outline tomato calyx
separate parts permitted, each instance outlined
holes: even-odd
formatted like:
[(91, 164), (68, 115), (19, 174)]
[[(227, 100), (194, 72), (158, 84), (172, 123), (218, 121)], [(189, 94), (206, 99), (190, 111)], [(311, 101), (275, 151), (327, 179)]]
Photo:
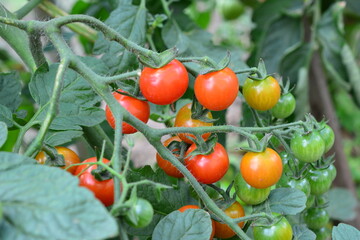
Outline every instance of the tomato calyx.
[(198, 155), (208, 155), (212, 153), (216, 144), (218, 141), (217, 135), (215, 134), (211, 135), (206, 141), (201, 137), (201, 134), (194, 133), (196, 138), (187, 137), (195, 143), (196, 147), (196, 149), (189, 154), (189, 156), (194, 157)]
[(160, 68), (164, 66), (173, 60), (178, 54), (179, 50), (176, 46), (172, 48), (168, 49), (160, 53), (158, 53), (148, 50), (147, 49), (146, 54), (142, 53), (136, 53), (138, 56), (138, 60), (144, 65), (151, 68)]
[(45, 161), (45, 165), (57, 167), (64, 167), (65, 165), (65, 160), (63, 155), (58, 153), (58, 151), (53, 147), (46, 144), (44, 144), (41, 150), (45, 153), (45, 157), (46, 157)]
[(280, 214), (276, 213), (265, 213), (265, 216), (263, 217), (258, 218), (251, 223), (251, 226), (254, 227), (269, 227), (275, 225), (281, 221), (284, 216)]
[(118, 93), (122, 95), (130, 97), (143, 101), (147, 101), (147, 99), (142, 96), (141, 97), (138, 93), (136, 94), (132, 94), (128, 92), (124, 91), (120, 89), (116, 89), (114, 92)]
[(194, 95), (193, 100), (191, 107), (191, 118), (194, 119), (199, 120), (203, 122), (210, 123), (216, 122), (219, 119), (214, 119), (207, 117), (208, 114), (210, 110), (207, 109), (202, 106), (196, 98)]

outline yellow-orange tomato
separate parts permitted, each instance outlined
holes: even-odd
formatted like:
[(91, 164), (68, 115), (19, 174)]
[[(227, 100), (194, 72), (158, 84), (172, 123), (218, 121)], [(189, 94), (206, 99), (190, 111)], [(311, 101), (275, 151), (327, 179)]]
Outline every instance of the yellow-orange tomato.
[[(182, 178), (183, 176), (183, 175), (172, 163), (167, 160), (163, 159), (157, 152), (156, 157), (156, 159), (159, 166), (167, 175), (177, 178)], [(181, 142), (181, 140), (178, 136), (174, 136), (168, 139), (163, 143), (166, 148), (171, 142), (176, 141)], [(172, 151), (177, 151), (180, 149), (175, 149)], [(177, 156), (179, 155), (175, 154), (173, 155)]]
[[(213, 126), (213, 123), (210, 123), (206, 122), (196, 119), (192, 119), (191, 116), (192, 115), (191, 108), (192, 103), (189, 103), (182, 107), (177, 114), (175, 119), (175, 123), (174, 126), (177, 127), (198, 127), (209, 126)], [(185, 143), (191, 144), (194, 142), (187, 137), (195, 138), (196, 137), (192, 134), (186, 133), (179, 133), (178, 135), (182, 141), (187, 142)], [(206, 133), (202, 135), (202, 137), (205, 141), (209, 137), (211, 133)], [(207, 118), (212, 119), (212, 115), (209, 111), (206, 115)]]
[[(229, 238), (235, 236), (235, 232), (226, 224), (215, 221), (215, 237), (224, 239)], [(236, 201), (226, 209), (225, 208), (224, 213), (228, 216), (232, 218), (239, 218), (245, 216), (245, 212), (242, 206), (239, 202)], [(240, 222), (239, 221), (238, 226), (242, 228), (244, 226), (244, 222)]]
[(272, 76), (268, 76), (267, 78), (261, 81), (258, 81), (247, 78), (243, 86), (242, 92), (244, 97), (246, 101), (252, 108), (257, 110), (264, 111), (268, 110), (274, 107), (280, 98), (281, 90), (280, 86), (276, 79)]
[[(63, 155), (65, 163), (65, 166), (64, 166), (60, 168), (64, 169), (71, 165), (71, 164), (75, 164), (80, 163), (80, 160), (78, 156), (75, 152), (70, 149), (65, 147), (57, 146), (55, 148), (59, 154)], [(46, 158), (46, 156), (44, 152), (42, 151), (40, 152), (39, 152), (35, 158), (40, 164), (45, 164)], [(74, 166), (69, 168), (68, 167), (67, 171), (74, 175), (74, 174), (76, 170), (77, 166)]]
[(278, 182), (282, 174), (283, 167), (281, 158), (276, 151), (270, 148), (266, 148), (265, 152), (247, 152), (243, 157), (240, 164), (240, 170), (243, 177), (246, 182), (251, 186), (259, 189), (270, 187)]

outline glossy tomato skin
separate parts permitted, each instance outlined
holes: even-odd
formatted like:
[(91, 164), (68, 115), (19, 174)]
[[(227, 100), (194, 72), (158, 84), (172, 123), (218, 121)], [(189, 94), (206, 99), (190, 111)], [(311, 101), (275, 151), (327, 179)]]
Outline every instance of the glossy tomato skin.
[(334, 144), (335, 139), (335, 135), (333, 130), (332, 129), (328, 124), (324, 123), (323, 122), (320, 126), (320, 130), (319, 131), (320, 135), (324, 141), (325, 145), (325, 149), (324, 151), (325, 153), (329, 151)]
[(327, 170), (329, 169), (318, 169), (314, 170), (310, 170), (308, 175), (307, 178), (309, 181), (311, 188), (311, 194), (316, 195), (321, 195), (328, 191), (330, 189), (332, 182), (332, 178), (331, 173)]
[(127, 223), (135, 228), (141, 228), (145, 227), (151, 223), (154, 213), (153, 207), (152, 206), (150, 202), (145, 199), (141, 198), (138, 198), (134, 205), (132, 205), (130, 210), (136, 218), (136, 223), (133, 222), (129, 216), (130, 215), (125, 215), (125, 219)]
[[(114, 200), (114, 183), (113, 179), (110, 179), (102, 181), (98, 181), (91, 173), (91, 171), (97, 168), (97, 165), (92, 165), (88, 168), (87, 169), (88, 165), (79, 165), (76, 170), (75, 175), (78, 175), (79, 179), (79, 185), (88, 189), (93, 192), (96, 198), (102, 202), (105, 206), (109, 206), (113, 204)], [(83, 163), (87, 163), (96, 162), (97, 158), (96, 157), (92, 157), (83, 161)], [(110, 160), (103, 158), (102, 162), (107, 164)]]
[(264, 152), (255, 153), (257, 152), (247, 152), (243, 157), (240, 163), (240, 170), (243, 177), (246, 182), (251, 186), (257, 188), (267, 188), (277, 183), (282, 175), (283, 166), (282, 161), (280, 157), (277, 152), (270, 148), (266, 148)]
[(285, 176), (282, 176), (277, 184), (277, 187), (280, 188), (295, 188), (305, 193), (306, 197), (310, 196), (311, 188), (309, 181), (305, 178), (299, 179), (289, 178)]
[(325, 148), (325, 144), (318, 131), (313, 131), (309, 133), (304, 135), (297, 133), (292, 137), (290, 143), (290, 147), (293, 152), (294, 156), (300, 161), (308, 163), (314, 162), (318, 160), (323, 155)]
[[(235, 232), (227, 225), (226, 224), (215, 221), (215, 237), (224, 239), (229, 238), (235, 236)], [(224, 213), (231, 218), (238, 218), (243, 217), (245, 216), (245, 212), (242, 206), (239, 202), (236, 201), (223, 211), (225, 212)], [(240, 222), (239, 221), (238, 226), (242, 228), (244, 226), (244, 222)]]
[[(145, 123), (149, 120), (150, 114), (150, 107), (148, 103), (149, 102), (139, 100), (135, 98), (128, 96), (126, 96), (117, 92), (114, 92), (113, 95), (120, 105), (126, 109), (129, 113), (133, 115), (140, 120)], [(115, 120), (113, 115), (109, 107), (107, 105), (105, 109), (106, 117), (106, 118), (109, 124), (112, 128), (115, 128)], [(124, 122), (122, 124), (122, 132), (125, 134), (129, 134), (137, 132), (137, 130), (129, 124)], [(123, 91), (119, 89), (118, 91), (123, 92)]]
[(159, 105), (165, 105), (170, 104), (181, 98), (186, 91), (188, 87), (189, 80), (187, 71), (183, 64), (175, 59), (166, 65), (160, 68), (155, 69), (147, 67), (145, 67), (141, 73), (139, 83), (141, 92), (146, 99), (150, 102)]
[(330, 218), (328, 212), (323, 208), (311, 208), (307, 209), (304, 215), (304, 220), (307, 225), (310, 229), (320, 229), (324, 227), (328, 224)]
[(221, 69), (223, 70), (208, 73), (203, 75), (199, 75), (195, 80), (194, 89), (195, 95), (200, 104), (206, 108), (213, 111), (220, 111), (225, 109), (229, 107), (235, 100), (238, 94), (239, 89), (239, 85), (237, 77), (235, 73), (229, 68)]
[(332, 182), (336, 177), (337, 173), (337, 171), (335, 167), (334, 164), (330, 164), (328, 168), (327, 169), (328, 173), (329, 171), (329, 175)]
[[(192, 115), (191, 110), (191, 103), (189, 103), (182, 107), (178, 112), (176, 116), (174, 126), (177, 127), (198, 127), (209, 126), (213, 126), (213, 123), (210, 123), (206, 122), (196, 119), (192, 119), (191, 116)], [(193, 144), (193, 141), (188, 138), (189, 137), (194, 138), (196, 137), (192, 134), (186, 133), (179, 133), (178, 135), (182, 141), (183, 141), (189, 144)], [(206, 133), (202, 135), (202, 139), (207, 140), (211, 133)], [(207, 118), (211, 119), (213, 118), (211, 112), (208, 112), (206, 115)]]
[(240, 0), (218, 0), (217, 3), (220, 10), (221, 14), (225, 20), (233, 20), (239, 17), (244, 11), (244, 7)]
[(270, 110), (272, 115), (277, 118), (281, 119), (289, 117), (294, 111), (296, 106), (296, 101), (294, 97), (291, 93), (287, 93), (283, 95), (282, 95), (274, 107)]
[[(180, 212), (184, 212), (189, 209), (200, 209), (200, 207), (196, 205), (186, 205), (178, 209)], [(214, 236), (215, 232), (215, 224), (214, 220), (211, 219), (212, 223), (212, 232), (210, 237), (209, 240), (212, 240)]]
[(243, 86), (242, 92), (245, 99), (248, 104), (254, 109), (262, 111), (270, 110), (272, 108), (276, 105), (280, 97), (281, 91), (280, 85), (274, 77), (268, 75), (265, 80), (259, 81), (254, 80), (247, 78)]
[(316, 240), (329, 240), (331, 236), (331, 230), (330, 230), (326, 227), (324, 227), (319, 229), (315, 229), (311, 230), (316, 234)]
[[(59, 154), (64, 156), (65, 166), (61, 167), (63, 170), (72, 164), (76, 164), (81, 162), (79, 157), (75, 152), (70, 149), (65, 147), (57, 146), (55, 148)], [(42, 151), (40, 152), (39, 152), (35, 158), (40, 164), (45, 164), (46, 158), (46, 156), (44, 152)], [(77, 166), (73, 166), (73, 167), (67, 169), (68, 172), (74, 175), (76, 170)]]
[(266, 200), (270, 193), (271, 188), (270, 187), (261, 189), (255, 188), (246, 183), (246, 182), (241, 175), (242, 174), (237, 174), (235, 178), (234, 186), (236, 191), (237, 196), (245, 203), (249, 205), (256, 205)]
[(285, 217), (282, 217), (281, 220), (270, 226), (256, 226), (253, 228), (253, 232), (254, 240), (291, 240), (293, 236), (293, 233), (291, 225)]
[[(163, 159), (157, 152), (156, 157), (156, 159), (159, 166), (167, 175), (177, 178), (182, 178), (183, 176), (183, 175), (170, 161)], [(181, 140), (178, 136), (174, 136), (164, 141), (164, 146), (167, 147), (171, 142), (176, 141), (181, 142)], [(175, 149), (172, 151), (176, 151), (180, 149)], [(176, 154), (175, 156), (177, 156)]]
[(194, 176), (199, 182), (205, 184), (209, 184), (214, 183), (220, 180), (226, 173), (229, 167), (229, 160), (228, 155), (224, 147), (220, 143), (216, 143), (214, 147), (213, 152), (208, 155), (202, 155), (190, 156), (190, 153), (197, 148), (195, 144), (191, 145), (187, 151), (185, 155), (186, 156), (185, 161), (185, 165), (187, 168)]

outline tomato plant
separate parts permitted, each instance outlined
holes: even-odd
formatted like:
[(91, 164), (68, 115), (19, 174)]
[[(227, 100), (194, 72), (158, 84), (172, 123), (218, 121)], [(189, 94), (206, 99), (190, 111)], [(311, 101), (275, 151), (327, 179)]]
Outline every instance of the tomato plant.
[(253, 229), (254, 239), (259, 240), (275, 240), (279, 239), (286, 240), (291, 240), (293, 237), (293, 232), (290, 224), (286, 218), (284, 217), (279, 218), (274, 224), (267, 226), (255, 226)]
[[(73, 151), (71, 149), (64, 147), (58, 146), (54, 148), (56, 149), (57, 153), (63, 155), (64, 159), (64, 164), (66, 164), (62, 167), (63, 169), (67, 168), (67, 171), (74, 175), (77, 167), (75, 166), (68, 168), (70, 165), (80, 163), (80, 159), (78, 155)], [(47, 159), (50, 157), (46, 155), (45, 152), (42, 151), (38, 153), (35, 158), (40, 164), (45, 164)]]
[(218, 0), (217, 2), (220, 12), (224, 18), (224, 19), (228, 20), (232, 20), (238, 18), (244, 11), (244, 7), (242, 3), (238, 0)]
[(189, 80), (188, 79), (188, 74), (186, 69), (181, 62), (175, 59), (166, 65), (160, 68), (152, 69), (154, 68), (145, 67), (141, 73), (139, 83), (140, 89), (145, 98), (149, 101), (155, 104), (162, 105), (170, 104), (174, 102), (180, 98), (184, 94), (187, 89)]
[[(156, 156), (156, 160), (159, 166), (167, 175), (177, 178), (182, 178), (183, 176), (183, 174), (173, 165), (167, 160), (163, 159), (157, 152)], [(178, 136), (174, 136), (164, 141), (164, 146), (166, 146), (166, 147), (173, 142), (181, 142), (181, 140)], [(176, 149), (172, 149), (172, 152), (180, 151), (180, 149), (174, 148)], [(179, 156), (179, 154), (175, 154), (175, 156)]]
[(245, 181), (241, 175), (242, 174), (238, 174), (235, 178), (234, 186), (236, 191), (237, 196), (245, 203), (251, 205), (256, 205), (266, 200), (270, 193), (270, 188), (271, 187), (259, 189), (261, 188), (255, 188), (251, 186)]
[(296, 158), (303, 162), (305, 162), (310, 163), (320, 159), (320, 158), (323, 154), (325, 149), (325, 144), (322, 138), (318, 132), (319, 131), (313, 131), (305, 135), (297, 133), (294, 137), (291, 138), (290, 146)]
[(279, 100), (281, 91), (280, 86), (276, 79), (272, 76), (268, 76), (263, 80), (252, 80), (251, 78), (247, 78), (244, 84), (242, 89), (242, 93), (245, 99), (249, 106), (257, 110), (264, 111), (269, 110), (275, 106)]
[(324, 151), (325, 153), (329, 151), (333, 145), (335, 140), (335, 135), (331, 127), (325, 123), (323, 122), (324, 123), (320, 124), (320, 129), (319, 131), (320, 135), (324, 141), (325, 145), (325, 149)]
[(246, 182), (251, 186), (255, 188), (267, 188), (277, 183), (281, 177), (283, 168), (281, 159), (277, 152), (270, 148), (266, 148), (266, 150), (262, 152), (247, 152), (241, 160), (240, 165), (240, 170), (243, 177)]
[(294, 111), (296, 106), (296, 101), (294, 97), (291, 93), (288, 93), (281, 95), (278, 101), (274, 107), (270, 110), (272, 115), (277, 118), (281, 119), (289, 117)]
[[(213, 126), (213, 122), (205, 122), (198, 119), (193, 119), (192, 116), (191, 107), (192, 103), (189, 103), (182, 107), (178, 112), (176, 116), (174, 126), (177, 127), (194, 127), (209, 126)], [(190, 139), (196, 137), (192, 134), (184, 133), (179, 133), (178, 135), (182, 141), (183, 141), (189, 144), (191, 144), (194, 142)], [(206, 133), (202, 135), (202, 137), (205, 141), (210, 135), (210, 133)], [(209, 111), (205, 116), (206, 118), (211, 119), (212, 119), (212, 115)]]
[(209, 184), (214, 183), (220, 180), (224, 176), (227, 171), (229, 167), (229, 159), (226, 150), (220, 143), (216, 143), (211, 153), (207, 155), (198, 154), (200, 155), (191, 156), (192, 152), (198, 148), (194, 143), (190, 146), (185, 155), (187, 156), (184, 161), (187, 168), (194, 176), (200, 183)]
[(229, 68), (224, 68), (224, 69), (197, 76), (195, 80), (194, 89), (195, 95), (198, 101), (206, 108), (213, 111), (220, 111), (225, 109), (229, 107), (235, 100), (238, 94), (238, 90), (239, 86), (238, 79), (234, 72)]
[(329, 220), (329, 215), (327, 211), (324, 208), (314, 207), (306, 210), (304, 217), (305, 222), (310, 229), (314, 229), (318, 230), (324, 227), (328, 224)]
[[(109, 206), (113, 204), (114, 200), (114, 182), (112, 178), (110, 179), (100, 181), (96, 179), (92, 172), (93, 170), (97, 169), (97, 165), (85, 165), (87, 164), (78, 166), (74, 174), (74, 175), (78, 175), (79, 179), (79, 185), (88, 189), (93, 192), (96, 198), (100, 200), (105, 206)], [(97, 157), (92, 157), (83, 161), (82, 163), (93, 163), (97, 161)], [(110, 162), (108, 159), (102, 158), (102, 162), (106, 164)]]
[(137, 198), (134, 204), (133, 204), (125, 217), (126, 220), (128, 224), (136, 228), (141, 228), (145, 227), (151, 223), (154, 213), (153, 207), (152, 206), (150, 202), (145, 199), (141, 198)]
[(298, 189), (305, 193), (306, 196), (308, 197), (310, 194), (311, 190), (311, 186), (307, 178), (298, 179), (292, 178), (290, 178), (290, 179), (284, 176), (282, 176), (277, 184), (277, 187), (294, 188)]
[[(119, 89), (118, 92), (113, 92), (113, 95), (120, 105), (140, 120), (146, 123), (149, 119), (150, 113), (150, 108), (148, 103), (129, 96), (124, 95), (120, 93), (119, 92), (123, 92), (123, 91)], [(105, 110), (106, 114), (106, 118), (109, 124), (112, 128), (115, 128), (115, 120), (113, 115), (109, 107), (107, 105)], [(122, 130), (124, 134), (128, 134), (135, 133), (137, 130), (129, 124), (124, 122), (122, 124)]]
[(318, 169), (314, 170), (310, 170), (309, 174), (307, 177), (309, 181), (311, 188), (311, 194), (315, 195), (319, 195), (323, 194), (328, 191), (330, 187), (333, 180), (331, 174), (331, 172), (327, 169)]
[[(228, 226), (226, 224), (215, 221), (215, 237), (224, 239), (229, 238), (235, 235), (235, 232)], [(235, 202), (225, 209), (224, 212), (226, 215), (232, 218), (239, 218), (245, 216), (245, 212), (242, 206), (239, 202), (235, 201)], [(239, 221), (238, 226), (242, 227), (244, 226), (244, 222), (240, 222)]]

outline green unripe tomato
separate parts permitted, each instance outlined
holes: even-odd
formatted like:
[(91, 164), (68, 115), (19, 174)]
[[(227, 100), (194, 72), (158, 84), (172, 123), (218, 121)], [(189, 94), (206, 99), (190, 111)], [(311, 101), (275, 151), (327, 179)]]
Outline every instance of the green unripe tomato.
[(128, 224), (136, 228), (141, 228), (145, 227), (149, 224), (151, 223), (154, 213), (154, 211), (152, 206), (150, 202), (145, 199), (142, 198), (138, 198), (136, 202), (134, 204), (129, 210), (125, 216), (125, 219)]
[(332, 178), (328, 169), (319, 169), (315, 170), (310, 170), (308, 175), (307, 178), (309, 181), (311, 188), (311, 194), (316, 195), (321, 195), (328, 191), (330, 189), (332, 182)]
[(331, 235), (331, 231), (326, 227), (322, 227), (324, 228), (317, 229), (313, 229), (313, 231), (316, 235), (316, 240), (329, 240)]
[(325, 145), (325, 148), (324, 153), (328, 152), (334, 144), (335, 139), (335, 135), (334, 132), (330, 126), (325, 123), (322, 123), (319, 132), (321, 136), (324, 141)]
[(320, 229), (324, 227), (328, 224), (329, 220), (329, 215), (327, 211), (323, 208), (310, 208), (308, 209), (307, 209), (304, 215), (304, 220), (307, 225), (310, 229)]
[(336, 178), (337, 172), (337, 171), (334, 165), (332, 164), (330, 164), (328, 168), (327, 169), (328, 173), (329, 172), (330, 177), (332, 181)]
[(270, 193), (271, 187), (261, 189), (255, 188), (246, 183), (246, 182), (241, 175), (242, 174), (237, 174), (235, 178), (234, 186), (236, 191), (237, 196), (245, 203), (249, 205), (256, 205), (266, 200)]
[(253, 235), (255, 240), (291, 240), (293, 236), (292, 228), (290, 224), (286, 218), (282, 217), (279, 221), (270, 226), (255, 226), (253, 229)]
[(290, 179), (285, 176), (283, 176), (279, 181), (277, 184), (277, 187), (290, 188), (295, 188), (305, 193), (306, 197), (307, 197), (310, 195), (311, 189), (309, 181), (305, 178), (301, 179), (293, 179), (295, 178)]
[(297, 133), (293, 136), (290, 142), (290, 146), (292, 151), (293, 151), (294, 156), (300, 161), (309, 163), (314, 162), (321, 158), (324, 152), (325, 146), (325, 144), (323, 140), (318, 131), (313, 131), (309, 133), (304, 135)]
[(277, 103), (270, 111), (273, 116), (280, 119), (286, 118), (290, 116), (294, 111), (296, 106), (296, 101), (292, 93), (287, 93), (283, 95), (282, 95)]
[(315, 202), (315, 195), (310, 195), (307, 197), (306, 208), (307, 209), (313, 207), (313, 206)]
[(240, 0), (218, 0), (217, 3), (221, 14), (225, 20), (233, 20), (239, 17), (244, 11), (244, 7)]

